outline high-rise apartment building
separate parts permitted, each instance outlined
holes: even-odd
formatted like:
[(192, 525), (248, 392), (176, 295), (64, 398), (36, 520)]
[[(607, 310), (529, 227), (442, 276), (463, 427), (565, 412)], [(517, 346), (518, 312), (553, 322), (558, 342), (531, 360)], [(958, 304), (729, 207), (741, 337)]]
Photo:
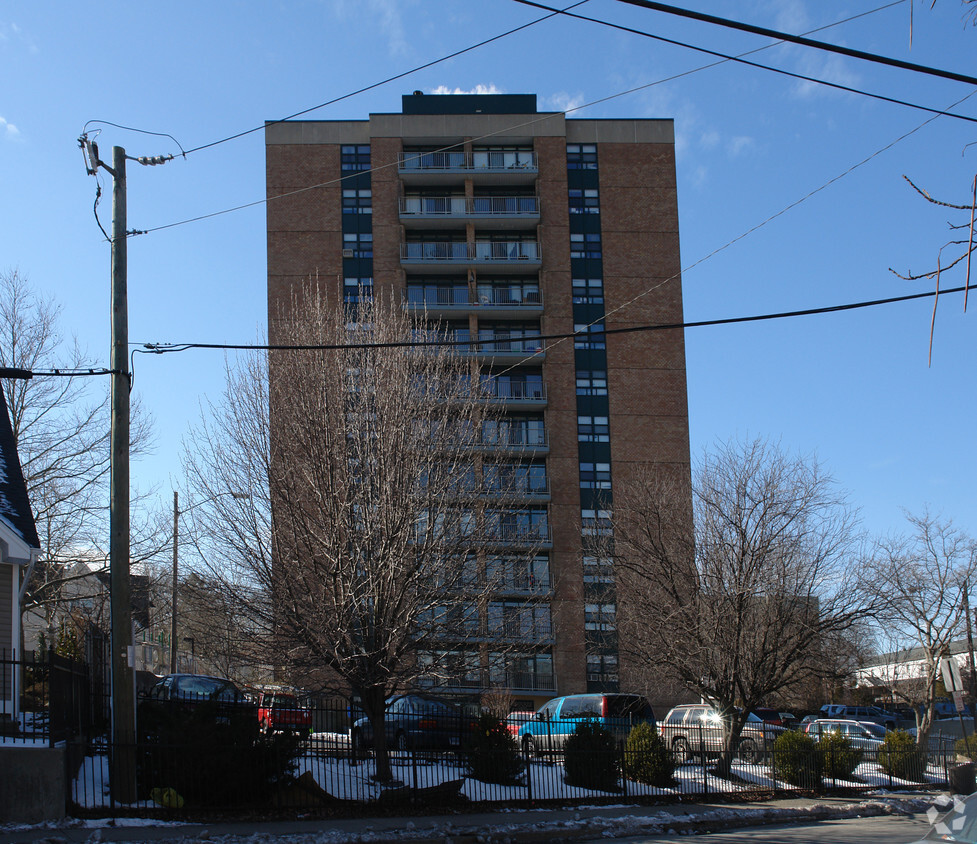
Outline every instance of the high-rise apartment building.
[[(586, 120), (536, 111), (536, 95), (414, 95), (403, 97), (402, 113), (371, 114), (366, 121), (280, 121), (266, 126), (269, 333), (275, 343), (275, 315), (292, 306), (293, 293), (312, 278), (341, 280), (347, 302), (390, 288), (407, 309), (436, 318), (456, 339), (479, 341), (469, 349), (506, 414), (498, 436), (500, 456), (519, 477), (525, 500), (505, 516), (515, 525), (533, 525), (544, 540), (533, 559), (508, 569), (505, 555), (474, 549), (505, 574), (505, 588), (484, 608), (486, 629), (501, 640), (512, 634), (503, 672), (485, 651), (473, 652), (451, 691), (468, 691), (503, 684), (526, 706), (565, 693), (604, 690), (640, 691), (618, 652), (617, 604), (634, 599), (617, 588), (606, 535), (616, 482), (631, 464), (666, 463), (688, 476), (690, 457), (683, 329), (609, 333), (621, 329), (683, 322), (673, 128), (665, 119)], [(551, 335), (574, 335), (561, 341), (539, 339)]]

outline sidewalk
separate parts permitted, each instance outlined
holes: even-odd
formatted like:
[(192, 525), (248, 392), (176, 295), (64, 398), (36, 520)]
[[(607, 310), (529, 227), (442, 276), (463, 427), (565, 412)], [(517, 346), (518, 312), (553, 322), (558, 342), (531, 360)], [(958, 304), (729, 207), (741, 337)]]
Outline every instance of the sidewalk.
[(381, 844), (396, 842), (466, 844), (470, 842), (545, 842), (549, 844), (598, 837), (613, 838), (633, 835), (672, 832), (679, 834), (771, 824), (888, 814), (912, 814), (925, 812), (937, 795), (881, 793), (857, 798), (796, 798), (732, 804), (710, 803), (683, 803), (649, 806), (595, 806), (564, 809), (532, 809), (435, 816), (194, 824), (166, 823), (134, 819), (82, 821), (72, 819), (61, 824), (14, 828), (0, 826), (0, 844), (73, 844), (77, 842), (151, 842), (161, 844), (218, 842), (224, 844), (287, 841), (292, 844)]

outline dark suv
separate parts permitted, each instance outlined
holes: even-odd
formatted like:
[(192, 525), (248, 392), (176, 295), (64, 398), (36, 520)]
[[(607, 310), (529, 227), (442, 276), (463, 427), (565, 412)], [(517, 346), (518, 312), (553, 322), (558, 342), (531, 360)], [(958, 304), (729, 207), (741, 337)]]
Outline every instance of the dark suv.
[(655, 726), (655, 716), (651, 706), (643, 696), (631, 694), (610, 693), (572, 695), (553, 699), (542, 706), (533, 717), (519, 728), (518, 737), (522, 748), (528, 753), (561, 751), (569, 737), (582, 722), (592, 720), (609, 730), (618, 739), (626, 738), (631, 728), (638, 723), (649, 723)]
[(246, 729), (252, 726), (257, 734), (257, 709), (240, 688), (229, 679), (197, 674), (171, 674), (160, 679), (139, 703), (138, 712), (140, 731), (144, 733), (153, 733), (165, 724), (172, 724), (189, 720), (217, 725), (230, 725), (241, 726)]

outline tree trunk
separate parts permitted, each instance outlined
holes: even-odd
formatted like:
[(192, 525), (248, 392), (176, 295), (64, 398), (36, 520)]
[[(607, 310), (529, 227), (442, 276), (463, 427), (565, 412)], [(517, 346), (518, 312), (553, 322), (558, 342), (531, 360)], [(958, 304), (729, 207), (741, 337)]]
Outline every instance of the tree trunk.
[(375, 760), (375, 768), (374, 779), (380, 783), (390, 783), (393, 779), (385, 726), (386, 699), (383, 689), (372, 688), (360, 693), (364, 710), (371, 723), (373, 735), (373, 744)]

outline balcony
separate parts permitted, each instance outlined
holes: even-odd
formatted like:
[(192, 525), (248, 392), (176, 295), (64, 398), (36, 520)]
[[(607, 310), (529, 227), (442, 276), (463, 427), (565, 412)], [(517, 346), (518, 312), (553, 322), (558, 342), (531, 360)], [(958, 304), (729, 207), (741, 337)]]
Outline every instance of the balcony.
[(468, 178), (476, 184), (522, 185), (534, 183), (538, 175), (538, 166), (535, 153), (528, 150), (477, 150), (472, 153), (457, 151), (429, 152), (400, 152), (398, 172), (401, 179), (405, 184), (442, 185), (463, 183)]
[(478, 450), (486, 453), (543, 454), (549, 452), (548, 436), (546, 431), (515, 429), (507, 432), (501, 432), (490, 438), (487, 434), (477, 444)]
[(504, 381), (491, 378), (483, 381), (482, 388), (485, 398), (490, 401), (503, 403), (507, 409), (515, 410), (545, 407), (548, 402), (546, 384), (541, 382)]
[(459, 228), (469, 221), (478, 222), (479, 229), (500, 230), (524, 228), (537, 224), (540, 217), (538, 196), (487, 196), (469, 197), (453, 195), (439, 197), (419, 196), (405, 196), (400, 198), (400, 218), (405, 227), (422, 227), (426, 229)]
[(483, 544), (487, 547), (546, 549), (552, 548), (552, 536), (548, 524), (504, 524), (487, 531), (482, 538)]
[(524, 272), (538, 269), (541, 263), (541, 252), (538, 240), (514, 240), (498, 241), (477, 241), (473, 243), (456, 241), (412, 241), (401, 244), (401, 265), (406, 269), (415, 269), (435, 273), (452, 273), (463, 267), (476, 266), (490, 268), (494, 272)]
[(487, 331), (479, 332), (478, 339), (474, 339), (468, 330), (459, 330), (438, 335), (434, 338), (449, 343), (455, 344), (454, 349), (462, 356), (499, 363), (517, 364), (522, 362), (541, 363), (545, 358), (545, 351), (541, 340), (537, 337)]
[(474, 689), (507, 688), (512, 691), (529, 692), (556, 692), (555, 676), (550, 672), (514, 671), (479, 671), (459, 676), (431, 676), (419, 678), (418, 684), (426, 688), (444, 691), (468, 691)]
[(466, 284), (449, 285), (410, 285), (402, 293), (405, 308), (412, 312), (423, 313), (432, 317), (447, 316), (476, 312), (487, 316), (516, 319), (537, 316), (543, 313), (543, 302), (538, 286), (526, 287), (495, 287), (480, 285), (473, 296)]

